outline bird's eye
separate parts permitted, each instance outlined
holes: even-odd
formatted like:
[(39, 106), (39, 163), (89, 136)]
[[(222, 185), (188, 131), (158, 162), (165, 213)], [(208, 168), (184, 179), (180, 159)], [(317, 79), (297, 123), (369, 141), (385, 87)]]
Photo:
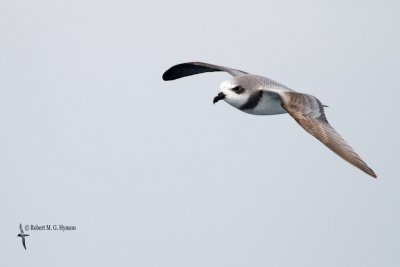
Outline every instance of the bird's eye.
[(235, 86), (237, 87), (233, 87), (232, 90), (234, 92), (238, 94), (242, 93), (244, 90), (244, 88), (240, 86)]

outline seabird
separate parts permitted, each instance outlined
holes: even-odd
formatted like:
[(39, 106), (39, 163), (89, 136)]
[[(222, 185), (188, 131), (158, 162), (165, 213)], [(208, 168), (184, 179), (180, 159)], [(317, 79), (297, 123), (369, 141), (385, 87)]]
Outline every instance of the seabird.
[(26, 236), (30, 236), (28, 234), (24, 234), (23, 227), (22, 229), (22, 224), (20, 224), (20, 234), (19, 232), (18, 237), (21, 237), (22, 238), (22, 242), (23, 246), (25, 249), (26, 251), (25, 238)]
[(166, 71), (162, 77), (164, 81), (174, 80), (184, 77), (207, 72), (226, 72), (234, 77), (223, 82), (220, 86), (220, 92), (213, 100), (214, 104), (221, 100), (244, 112), (255, 115), (272, 115), (288, 113), (293, 117), (300, 126), (334, 152), (339, 156), (356, 167), (375, 178), (377, 177), (375, 173), (345, 141), (328, 122), (324, 112), (324, 105), (315, 97), (311, 95), (297, 92), (279, 83), (265, 77), (255, 75), (239, 70), (221, 66), (200, 62), (189, 62), (173, 66)]

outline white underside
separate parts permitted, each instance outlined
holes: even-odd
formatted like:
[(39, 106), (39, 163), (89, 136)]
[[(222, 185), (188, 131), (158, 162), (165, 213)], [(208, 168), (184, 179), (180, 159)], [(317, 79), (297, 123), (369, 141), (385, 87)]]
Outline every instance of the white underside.
[(242, 110), (247, 113), (249, 113), (255, 115), (273, 115), (287, 113), (287, 111), (286, 110), (282, 108), (280, 100), (278, 98), (269, 96), (268, 94), (264, 94), (257, 106), (253, 109)]

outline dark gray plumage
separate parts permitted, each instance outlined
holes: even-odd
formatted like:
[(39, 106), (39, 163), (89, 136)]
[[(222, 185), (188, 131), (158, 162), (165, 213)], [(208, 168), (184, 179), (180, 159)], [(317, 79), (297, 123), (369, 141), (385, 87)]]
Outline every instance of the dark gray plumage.
[(227, 72), (233, 76), (237, 76), (248, 73), (242, 71), (219, 66), (206, 63), (198, 62), (190, 62), (188, 63), (184, 63), (176, 65), (172, 67), (165, 72), (162, 77), (165, 81), (173, 80), (192, 75), (208, 72), (214, 72), (223, 71)]

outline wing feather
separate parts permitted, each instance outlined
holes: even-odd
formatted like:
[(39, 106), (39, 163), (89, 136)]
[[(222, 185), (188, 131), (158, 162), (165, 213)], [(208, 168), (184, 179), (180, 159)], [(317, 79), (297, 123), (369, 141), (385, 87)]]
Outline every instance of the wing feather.
[(188, 76), (202, 73), (209, 72), (223, 71), (228, 73), (235, 77), (240, 75), (247, 74), (246, 72), (221, 66), (200, 62), (187, 62), (189, 63), (184, 63), (173, 66), (166, 71), (165, 72), (162, 77), (165, 81), (173, 80)]
[(343, 159), (375, 178), (377, 177), (375, 173), (347, 143), (329, 123), (326, 118), (324, 111), (324, 107), (318, 99), (310, 95), (293, 92), (285, 92), (281, 94), (282, 103), (282, 107), (296, 120), (299, 125)]

